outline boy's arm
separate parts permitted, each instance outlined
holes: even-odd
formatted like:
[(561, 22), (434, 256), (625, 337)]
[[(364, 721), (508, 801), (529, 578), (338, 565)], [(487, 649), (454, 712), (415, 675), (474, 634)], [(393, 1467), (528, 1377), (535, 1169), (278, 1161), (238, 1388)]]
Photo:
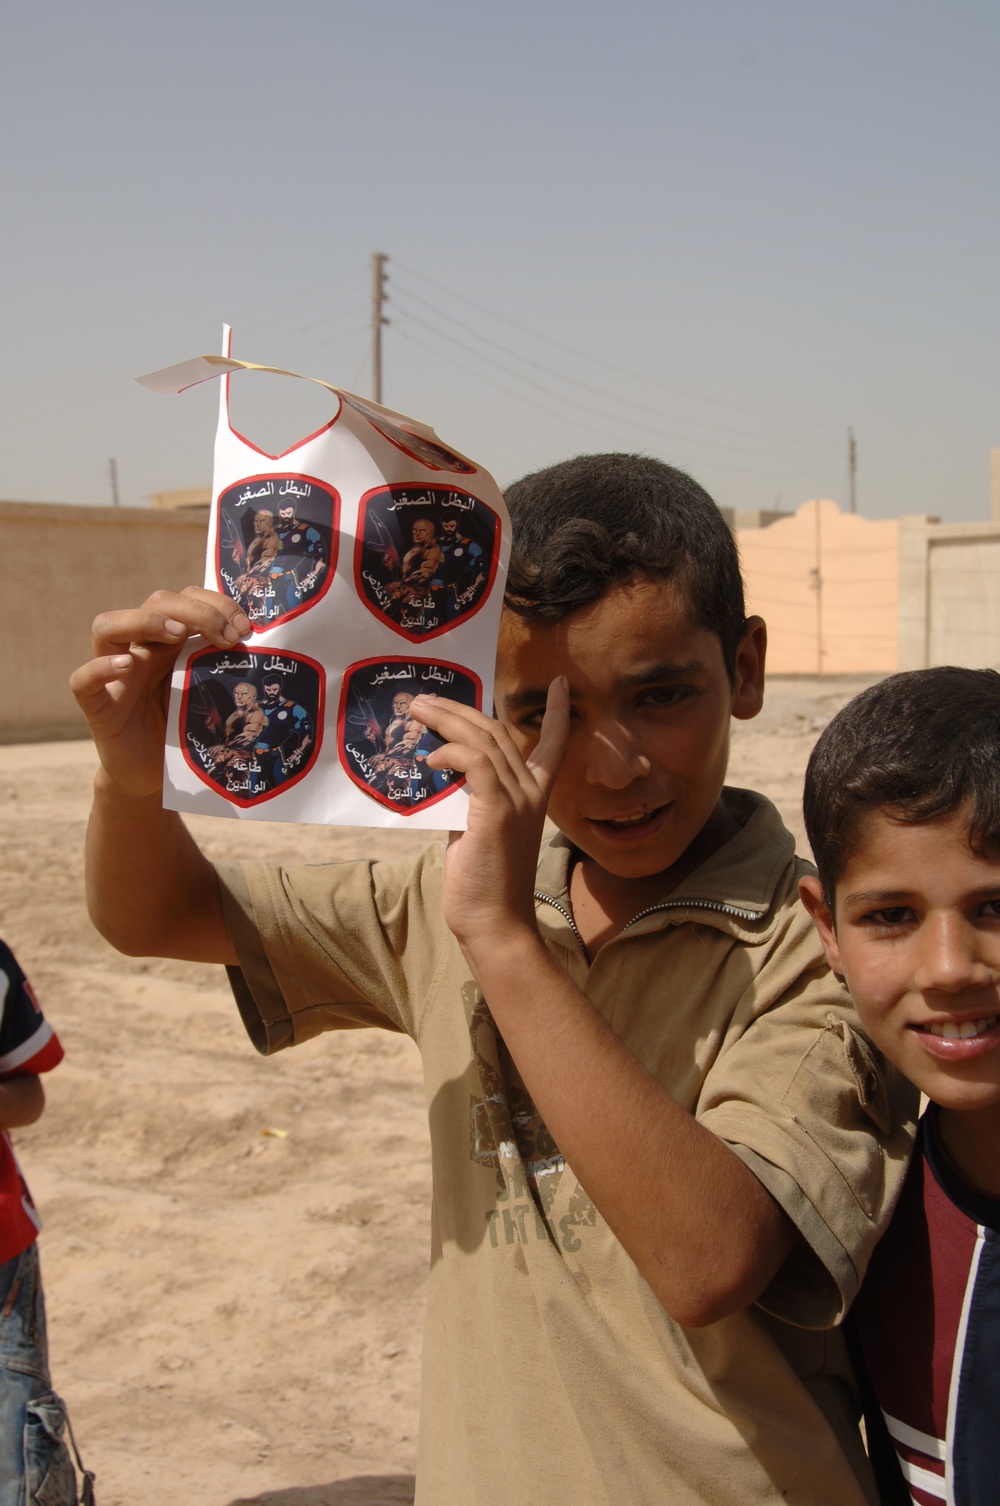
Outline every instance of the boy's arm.
[(234, 963), (236, 959), (223, 916), (214, 871), (176, 813), (162, 809), (162, 776), (170, 675), (179, 650), (190, 635), (198, 633), (218, 648), (230, 648), (251, 630), (248, 617), (233, 600), (197, 587), (181, 593), (155, 592), (140, 608), (104, 613), (93, 623), (93, 658), (74, 672), (69, 683), (87, 719), (100, 757), (87, 840), (86, 873), (89, 910), (95, 926), (116, 948), (130, 955), (161, 955), (199, 961)]
[(44, 1090), (39, 1075), (28, 1072), (15, 1075), (0, 1081), (0, 1129), (11, 1129), (26, 1126), (38, 1120), (44, 1110), (45, 1100)]
[(537, 932), (533, 900), (534, 872), (547, 798), (565, 750), (569, 708), (565, 681), (553, 684), (538, 746), (525, 764), (501, 725), (457, 703), (419, 697), (410, 709), (448, 741), (427, 762), (465, 772), (470, 796), (469, 829), (451, 842), (446, 863), (445, 912), (536, 1107), (588, 1193), (667, 1311), (683, 1326), (703, 1326), (752, 1304), (770, 1282), (798, 1237), (790, 1221), (740, 1158), (685, 1111), (633, 1056), (549, 954)]

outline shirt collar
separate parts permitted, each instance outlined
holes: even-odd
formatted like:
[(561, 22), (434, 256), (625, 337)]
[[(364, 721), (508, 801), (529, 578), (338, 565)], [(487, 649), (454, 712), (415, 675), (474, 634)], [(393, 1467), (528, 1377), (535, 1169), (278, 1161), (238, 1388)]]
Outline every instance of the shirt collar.
[[(722, 795), (727, 808), (741, 829), (656, 905), (624, 929), (631, 934), (689, 918), (714, 925), (750, 940), (762, 940), (770, 928), (769, 921), (780, 879), (794, 860), (794, 841), (771, 802), (755, 792), (726, 787)], [(536, 898), (550, 901), (538, 916), (543, 925), (553, 906), (571, 914), (567, 884), (575, 850), (566, 837), (557, 832), (542, 848), (536, 882)]]

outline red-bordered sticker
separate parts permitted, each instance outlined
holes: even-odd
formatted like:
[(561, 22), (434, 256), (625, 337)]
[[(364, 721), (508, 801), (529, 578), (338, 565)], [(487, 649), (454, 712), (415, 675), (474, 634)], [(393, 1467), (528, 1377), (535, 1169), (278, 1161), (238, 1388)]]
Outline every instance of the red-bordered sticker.
[(340, 497), (335, 488), (308, 475), (290, 472), (244, 477), (219, 494), (215, 568), (219, 589), (242, 606), (257, 633), (288, 621), (306, 611), (324, 596), (334, 578), (339, 534)]
[(358, 595), (369, 611), (414, 644), (434, 638), (475, 615), (488, 599), (496, 574), (501, 533), (500, 517), (489, 506), (467, 492), (443, 486), (379, 486), (361, 498), (355, 552), (355, 582)]
[(186, 761), (203, 783), (244, 809), (280, 795), (304, 778), (314, 765), (321, 747), (326, 676), (321, 665), (307, 656), (286, 651), (266, 652), (240, 646), (230, 652), (207, 648), (194, 653), (187, 665), (181, 710), (180, 743)]
[(351, 780), (370, 797), (385, 807), (405, 816), (441, 801), (464, 782), (464, 775), (428, 768), (425, 758), (443, 741), (410, 714), (410, 706), (416, 694), (438, 694), (482, 710), (482, 683), (471, 671), (445, 661), (381, 658), (362, 661), (349, 667), (344, 674), (338, 718), (338, 750), (341, 763)]

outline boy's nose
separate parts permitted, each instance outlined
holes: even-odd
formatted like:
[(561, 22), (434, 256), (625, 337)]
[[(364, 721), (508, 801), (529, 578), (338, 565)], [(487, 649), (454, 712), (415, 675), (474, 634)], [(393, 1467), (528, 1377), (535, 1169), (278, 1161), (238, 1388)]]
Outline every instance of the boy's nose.
[(594, 729), (589, 740), (585, 772), (588, 783), (614, 789), (624, 789), (636, 779), (645, 777), (651, 770), (651, 760), (643, 753), (625, 728), (617, 725)]
[(962, 918), (957, 916), (941, 916), (925, 924), (922, 950), (917, 969), (915, 981), (921, 992), (942, 992), (952, 994), (965, 990), (995, 987), (998, 981), (998, 974), (983, 957), (978, 932)]

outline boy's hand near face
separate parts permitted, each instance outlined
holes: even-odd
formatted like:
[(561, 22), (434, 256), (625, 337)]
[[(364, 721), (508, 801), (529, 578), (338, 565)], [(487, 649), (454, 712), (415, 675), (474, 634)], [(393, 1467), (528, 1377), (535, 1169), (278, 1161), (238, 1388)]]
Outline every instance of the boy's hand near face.
[(533, 897), (535, 873), (548, 798), (564, 756), (569, 730), (569, 692), (564, 677), (552, 681), (538, 743), (525, 761), (502, 724), (461, 703), (431, 696), (418, 696), (410, 706), (413, 715), (446, 741), (425, 760), (431, 768), (455, 770), (465, 775), (470, 802), (467, 831), (453, 835), (445, 863), (445, 918), (471, 963), (485, 949), (504, 946), (509, 939), (537, 937)]
[(502, 725), (456, 702), (416, 697), (410, 711), (447, 742), (427, 758), (433, 767), (456, 769), (466, 775), (470, 804), (468, 830), (453, 839), (446, 859), (445, 914), (538, 1111), (584, 1187), (667, 1311), (683, 1326), (701, 1326), (721, 1319), (753, 1303), (781, 1266), (795, 1239), (791, 1223), (742, 1160), (677, 1104), (625, 1046), (545, 947), (535, 921), (533, 887), (547, 799), (563, 760), (569, 733), (569, 687), (562, 677), (551, 684), (537, 744), (524, 761)]

